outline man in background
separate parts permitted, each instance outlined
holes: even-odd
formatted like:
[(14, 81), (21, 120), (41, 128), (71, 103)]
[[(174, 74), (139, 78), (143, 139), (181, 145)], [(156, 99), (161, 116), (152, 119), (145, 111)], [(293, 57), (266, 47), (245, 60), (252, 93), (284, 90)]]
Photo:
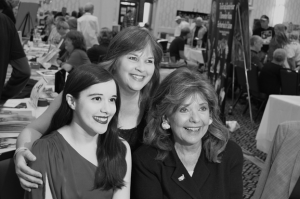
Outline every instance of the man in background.
[(59, 12), (56, 14), (55, 14), (54, 18), (56, 18), (56, 17), (60, 16), (67, 17), (65, 16), (70, 14), (67, 13), (67, 8), (65, 7), (63, 7), (61, 12)]
[(187, 22), (179, 16), (178, 15), (175, 19), (175, 21), (177, 24), (176, 29), (175, 27), (174, 37), (179, 37), (181, 33), (181, 30), (185, 28), (189, 28), (189, 23)]
[(130, 9), (129, 9), (123, 19), (122, 25), (122, 29), (129, 27), (134, 25), (134, 20), (135, 22), (134, 15)]
[(94, 11), (94, 5), (90, 3), (87, 3), (84, 9), (85, 9), (85, 14), (77, 20), (77, 30), (82, 32), (83, 35), (85, 39), (87, 49), (91, 48), (94, 45), (99, 45), (97, 37), (99, 33), (99, 26), (98, 19), (97, 17), (92, 15)]
[(269, 44), (272, 38), (274, 37), (275, 33), (274, 28), (269, 26), (269, 17), (265, 15), (262, 15), (260, 19), (260, 21), (261, 27), (254, 30), (253, 35), (255, 35), (260, 36), (263, 40), (263, 46), (261, 50), (264, 56), (265, 55), (266, 55), (268, 51), (269, 47)]
[(195, 21), (195, 25), (196, 24), (194, 28), (193, 28), (191, 32), (192, 34), (192, 46), (195, 47), (198, 45), (200, 48), (202, 45), (203, 38), (205, 34), (207, 31), (206, 27), (203, 24), (203, 19), (201, 17), (197, 17)]
[(77, 18), (80, 18), (84, 13), (84, 8), (83, 7), (79, 7)]
[(276, 49), (273, 54), (273, 59), (271, 62), (267, 62), (262, 69), (259, 76), (259, 85), (260, 91), (269, 95), (274, 94), (280, 94), (281, 82), (280, 73), (280, 69), (284, 67), (284, 63), (287, 57), (286, 52), (284, 49)]
[(260, 36), (254, 35), (250, 38), (251, 60), (251, 63), (255, 64), (258, 68), (260, 71), (263, 67), (263, 63), (262, 63), (260, 58), (259, 53), (260, 52), (263, 45), (263, 40)]
[[(0, 13), (0, 71), (0, 100), (6, 100), (12, 98), (18, 94), (25, 86), (29, 79), (31, 74), (29, 64), (20, 41), (18, 33), (12, 20), (5, 15)], [(11, 65), (13, 69), (10, 78), (4, 86), (7, 73), (8, 64), (12, 64)]]

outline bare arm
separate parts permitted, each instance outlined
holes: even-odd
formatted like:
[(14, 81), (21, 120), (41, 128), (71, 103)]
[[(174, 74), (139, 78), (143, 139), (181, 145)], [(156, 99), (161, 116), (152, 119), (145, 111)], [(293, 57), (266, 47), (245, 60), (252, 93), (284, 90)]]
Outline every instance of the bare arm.
[(187, 61), (188, 60), (184, 54), (184, 51), (179, 51), (180, 58)]
[(113, 199), (130, 199), (130, 195), (131, 179), (131, 171), (132, 165), (131, 152), (129, 144), (125, 141), (124, 142), (127, 150), (126, 155), (127, 170), (126, 174), (124, 178), (125, 186), (121, 189), (115, 190), (113, 195)]
[(49, 126), (52, 118), (54, 114), (59, 107), (61, 103), (62, 97), (62, 93), (60, 93), (51, 104), (47, 110), (38, 118), (30, 124), (22, 131), (18, 137), (17, 142), (17, 148), (22, 147), (26, 147), (30, 150), (24, 150), (19, 152), (15, 154), (15, 169), (21, 184), (22, 188), (29, 191), (33, 188), (37, 188), (38, 184), (42, 184), (42, 174), (34, 170), (27, 166), (27, 162), (31, 162), (36, 160), (36, 158), (30, 151), (33, 143), (38, 139), (45, 133)]

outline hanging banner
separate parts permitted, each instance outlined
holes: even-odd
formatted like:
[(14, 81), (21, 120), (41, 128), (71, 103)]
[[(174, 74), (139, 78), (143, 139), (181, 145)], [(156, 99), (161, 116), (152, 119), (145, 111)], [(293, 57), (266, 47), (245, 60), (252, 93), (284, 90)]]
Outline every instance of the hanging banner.
[[(238, 8), (236, 14), (236, 18), (235, 22), (233, 38), (232, 55), (232, 63), (236, 66), (244, 66), (248, 69), (251, 69), (250, 40), (249, 19), (249, 15), (248, 2), (246, 1), (241, 1), (237, 4)], [(245, 61), (244, 59), (245, 56)]]
[[(245, 56), (250, 68), (250, 56), (249, 37), (249, 33), (248, 0), (212, 0), (210, 20), (209, 22), (208, 55), (208, 76), (210, 81), (215, 88), (217, 94), (219, 98), (219, 104), (221, 108), (221, 114), (220, 116), (224, 123), (225, 121), (225, 102), (227, 83), (227, 77), (229, 66), (232, 62), (232, 53), (235, 54), (235, 51), (232, 50), (233, 45), (234, 33), (236, 33), (237, 37), (240, 41), (243, 41), (245, 45), (241, 45), (239, 49), (242, 55), (245, 51), (244, 58)], [(243, 32), (235, 32), (236, 23), (243, 24), (238, 27), (242, 27)]]
[(227, 67), (230, 63), (230, 58), (232, 45), (233, 31), (236, 7), (238, 0), (213, 0), (211, 7), (211, 12), (209, 24), (208, 51), (208, 76), (210, 81), (215, 88), (216, 91), (219, 98), (219, 104), (221, 108), (221, 114), (220, 116), (224, 123), (225, 121), (225, 116), (224, 112), (225, 108), (226, 85), (227, 79)]

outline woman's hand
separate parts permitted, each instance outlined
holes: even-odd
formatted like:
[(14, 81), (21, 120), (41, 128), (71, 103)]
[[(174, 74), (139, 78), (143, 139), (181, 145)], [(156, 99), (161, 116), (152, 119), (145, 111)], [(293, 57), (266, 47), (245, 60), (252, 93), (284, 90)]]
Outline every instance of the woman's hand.
[(30, 192), (31, 190), (31, 188), (38, 188), (38, 185), (42, 185), (43, 183), (42, 178), (42, 174), (38, 172), (33, 170), (29, 167), (27, 166), (27, 162), (35, 161), (36, 159), (36, 157), (29, 151), (31, 150), (24, 150), (26, 151), (21, 151), (16, 154), (15, 155), (15, 167), (16, 173), (18, 177), (22, 188), (25, 190)]

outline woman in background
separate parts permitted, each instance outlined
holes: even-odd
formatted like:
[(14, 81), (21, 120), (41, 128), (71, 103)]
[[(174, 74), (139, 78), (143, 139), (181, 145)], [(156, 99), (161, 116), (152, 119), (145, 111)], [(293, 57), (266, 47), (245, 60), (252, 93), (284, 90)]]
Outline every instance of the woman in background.
[(85, 64), (87, 64), (91, 63), (86, 53), (86, 48), (84, 38), (81, 32), (77, 31), (70, 31), (66, 34), (64, 43), (66, 51), (66, 52), (62, 58), (60, 59), (66, 61), (61, 63), (61, 68), (69, 72), (75, 67)]
[(92, 63), (96, 63), (96, 64), (103, 61), (103, 59), (107, 52), (109, 44), (112, 38), (112, 32), (110, 29), (106, 28), (102, 28), (99, 34), (98, 39), (99, 45), (95, 44), (94, 46), (87, 50), (87, 53), (89, 58)]
[[(142, 144), (143, 132), (146, 125), (145, 116), (147, 112), (150, 98), (159, 84), (159, 64), (162, 58), (162, 49), (149, 31), (143, 28), (135, 27), (131, 27), (123, 30), (116, 35), (112, 40), (110, 44), (106, 55), (103, 62), (99, 64), (99, 67), (103, 67), (109, 70), (113, 75), (117, 81), (120, 89), (120, 93), (121, 105), (118, 117), (118, 123), (119, 135), (129, 143), (132, 152), (134, 151)], [(60, 105), (62, 98), (61, 93), (51, 104), (47, 110), (43, 114), (24, 129), (20, 134), (18, 138), (17, 145), (19, 149), (16, 153), (15, 157), (16, 172), (20, 180), (21, 186), (28, 191), (42, 183), (40, 173), (29, 168), (25, 163), (37, 160), (36, 158), (30, 151), (33, 142), (41, 137), (46, 131), (49, 126), (49, 122)]]
[(119, 91), (116, 83), (112, 76), (109, 72), (94, 65), (84, 65), (75, 69), (68, 77), (63, 93), (61, 105), (52, 118), (51, 123), (47, 131), (42, 138), (36, 141), (33, 145), (32, 150), (33, 154), (37, 157), (37, 161), (31, 162), (30, 167), (42, 173), (44, 186), (40, 186), (30, 192), (26, 192), (25, 198), (40, 199), (44, 198), (63, 199), (71, 198), (73, 199), (86, 198), (90, 199), (97, 198), (123, 198), (130, 198), (131, 155), (130, 148), (127, 142), (118, 137), (117, 126), (118, 114), (120, 106)]
[(179, 68), (173, 72), (163, 80), (154, 96), (152, 100), (144, 136), (144, 145), (137, 150), (133, 155), (132, 186), (131, 194), (133, 199), (162, 199), (166, 198), (179, 199), (199, 198), (220, 199), (242, 199), (243, 193), (242, 171), (243, 165), (243, 155), (240, 147), (235, 143), (229, 139), (229, 130), (224, 126), (219, 118), (219, 110), (218, 99), (215, 91), (211, 84), (198, 73), (186, 68)]

